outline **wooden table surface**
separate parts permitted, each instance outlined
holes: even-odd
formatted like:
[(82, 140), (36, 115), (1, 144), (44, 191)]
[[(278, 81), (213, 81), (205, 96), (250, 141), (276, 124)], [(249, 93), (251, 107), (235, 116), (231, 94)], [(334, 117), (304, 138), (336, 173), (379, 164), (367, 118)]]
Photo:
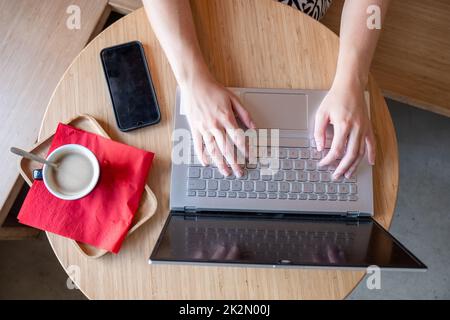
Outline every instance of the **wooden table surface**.
[[(42, 123), (40, 140), (55, 131), (58, 121), (64, 121), (80, 113), (86, 113), (95, 117), (114, 140), (156, 152), (156, 158), (148, 179), (149, 184), (158, 199), (158, 210), (153, 218), (126, 240), (119, 255), (109, 254), (97, 260), (90, 260), (81, 256), (67, 239), (48, 233), (51, 245), (63, 267), (70, 273), (75, 265), (81, 269), (76, 283), (86, 296), (93, 299), (135, 298), (144, 299), (341, 299), (350, 293), (364, 275), (362, 271), (238, 268), (162, 265), (148, 265), (147, 261), (169, 212), (170, 141), (176, 84), (173, 74), (156, 38), (150, 27), (143, 9), (139, 9), (116, 23), (99, 35), (78, 57), (64, 75), (50, 102)], [(289, 7), (270, 0), (196, 0), (191, 3), (202, 50), (210, 68), (220, 82), (227, 86), (248, 87), (325, 89), (330, 87), (335, 72), (338, 49), (338, 37), (319, 23)], [(144, 46), (159, 100), (162, 116), (161, 124), (129, 133), (122, 133), (116, 128), (114, 116), (99, 57), (102, 48), (132, 40), (140, 40)], [(394, 127), (384, 100), (372, 78), (369, 85), (371, 93), (372, 118), (378, 143), (376, 166), (374, 170), (375, 218), (385, 227), (389, 227), (395, 206), (398, 184), (398, 155)]]
[[(0, 163), (2, 163), (2, 174), (0, 186), (0, 228), (7, 215), (22, 185), (23, 179), (18, 179), (17, 164), (17, 157), (9, 152), (10, 147), (15, 146), (26, 149), (34, 145), (39, 130), (40, 120), (59, 80), (72, 61), (85, 46), (88, 42), (105, 13), (109, 13), (106, 0), (93, 1), (89, 0), (44, 0), (40, 1), (18, 0), (0, 0), (0, 84)], [(79, 7), (82, 13), (82, 28), (72, 30), (66, 27), (66, 21), (69, 17), (67, 10), (72, 4)]]

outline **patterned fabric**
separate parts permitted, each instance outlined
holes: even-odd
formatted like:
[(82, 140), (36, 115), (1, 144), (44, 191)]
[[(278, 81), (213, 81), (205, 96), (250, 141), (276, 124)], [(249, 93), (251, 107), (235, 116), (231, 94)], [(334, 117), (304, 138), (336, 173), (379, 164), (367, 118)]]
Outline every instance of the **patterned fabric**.
[(277, 0), (280, 2), (291, 6), (307, 14), (317, 20), (320, 20), (324, 16), (331, 4), (332, 0)]

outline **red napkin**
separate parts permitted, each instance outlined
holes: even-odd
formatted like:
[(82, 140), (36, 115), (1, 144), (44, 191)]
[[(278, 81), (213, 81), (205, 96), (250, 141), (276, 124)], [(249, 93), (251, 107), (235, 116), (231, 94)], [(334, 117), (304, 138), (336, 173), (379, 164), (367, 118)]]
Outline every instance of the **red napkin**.
[(21, 223), (50, 232), (115, 253), (118, 253), (122, 243), (126, 236), (140, 201), (145, 185), (146, 179), (154, 157), (153, 153), (122, 144), (88, 132), (63, 124), (59, 124), (50, 148), (49, 152), (62, 145), (69, 144), (80, 144), (91, 150), (96, 156), (100, 165), (100, 178), (98, 184), (91, 193), (84, 198), (72, 201), (61, 200), (52, 195), (46, 188), (43, 181), (35, 181), (30, 190), (20, 211), (18, 218)]

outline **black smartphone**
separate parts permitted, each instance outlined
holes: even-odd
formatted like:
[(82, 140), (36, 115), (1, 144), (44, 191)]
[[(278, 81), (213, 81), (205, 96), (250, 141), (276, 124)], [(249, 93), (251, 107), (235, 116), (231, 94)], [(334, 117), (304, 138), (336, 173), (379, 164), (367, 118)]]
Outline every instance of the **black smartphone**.
[(151, 125), (159, 123), (161, 117), (158, 103), (142, 44), (137, 41), (127, 43), (103, 49), (100, 55), (108, 86), (117, 123), (120, 130), (125, 132)]

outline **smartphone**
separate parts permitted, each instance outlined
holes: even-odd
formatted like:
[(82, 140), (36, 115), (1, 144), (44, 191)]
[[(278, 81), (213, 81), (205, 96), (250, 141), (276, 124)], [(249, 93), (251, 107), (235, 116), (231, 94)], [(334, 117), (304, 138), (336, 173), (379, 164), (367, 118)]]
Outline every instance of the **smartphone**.
[(119, 129), (124, 132), (159, 123), (161, 117), (158, 103), (142, 44), (137, 41), (127, 43), (103, 49), (100, 55), (110, 94), (117, 124)]

